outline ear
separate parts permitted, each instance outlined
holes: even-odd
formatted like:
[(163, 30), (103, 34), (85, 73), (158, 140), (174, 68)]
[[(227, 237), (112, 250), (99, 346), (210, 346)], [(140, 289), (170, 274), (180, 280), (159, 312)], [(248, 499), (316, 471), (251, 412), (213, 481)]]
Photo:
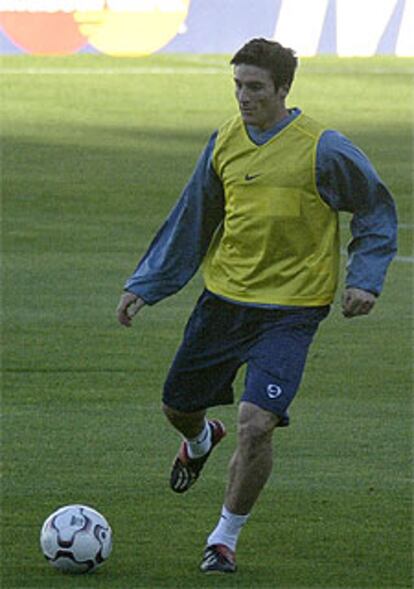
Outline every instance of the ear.
[(287, 84), (282, 86), (278, 89), (279, 98), (283, 100), (285, 100), (289, 93), (290, 88)]

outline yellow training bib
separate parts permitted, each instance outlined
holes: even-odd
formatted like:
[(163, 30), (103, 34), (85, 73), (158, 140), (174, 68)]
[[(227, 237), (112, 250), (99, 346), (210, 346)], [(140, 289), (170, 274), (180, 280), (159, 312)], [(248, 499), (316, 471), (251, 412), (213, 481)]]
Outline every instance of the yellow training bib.
[(250, 140), (240, 115), (223, 124), (218, 134), (213, 155), (213, 165), (224, 186), (225, 200), (225, 219), (211, 243), (203, 265), (205, 286), (214, 293), (240, 302), (277, 305), (317, 306), (331, 303), (337, 286), (339, 262), (338, 214), (324, 202), (318, 192), (316, 184), (316, 151), (319, 138), (324, 128), (308, 117), (302, 114), (264, 145), (258, 146)]

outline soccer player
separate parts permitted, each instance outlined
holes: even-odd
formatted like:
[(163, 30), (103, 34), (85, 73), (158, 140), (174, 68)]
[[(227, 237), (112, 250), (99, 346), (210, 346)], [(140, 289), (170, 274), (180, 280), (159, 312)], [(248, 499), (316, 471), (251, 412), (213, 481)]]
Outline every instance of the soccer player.
[(239, 535), (272, 470), (272, 440), (275, 429), (289, 425), (288, 408), (298, 390), (309, 347), (321, 321), (328, 315), (338, 282), (339, 253), (338, 211), (352, 212), (352, 233), (342, 305), (344, 317), (351, 318), (370, 313), (382, 289), (386, 271), (396, 251), (396, 212), (392, 197), (367, 157), (346, 137), (285, 104), (298, 63), (293, 51), (275, 42), (255, 38), (242, 47), (232, 58), (236, 96), (240, 112), (212, 134), (181, 196), (125, 286), (117, 311), (119, 322), (129, 328), (133, 317), (144, 305), (152, 305), (183, 288), (202, 263), (205, 286), (186, 327), (184, 337), (166, 379), (163, 396), (163, 409), (168, 420), (184, 437), (173, 463), (169, 485), (177, 493), (185, 493), (197, 480), (212, 451), (227, 433), (218, 419), (208, 419), (205, 412), (211, 407), (234, 402), (232, 384), (239, 367), (247, 365), (244, 391), (239, 405), (237, 446), (230, 462), (228, 483), (218, 524), (208, 537), (200, 571), (230, 573), (236, 570), (235, 550)]

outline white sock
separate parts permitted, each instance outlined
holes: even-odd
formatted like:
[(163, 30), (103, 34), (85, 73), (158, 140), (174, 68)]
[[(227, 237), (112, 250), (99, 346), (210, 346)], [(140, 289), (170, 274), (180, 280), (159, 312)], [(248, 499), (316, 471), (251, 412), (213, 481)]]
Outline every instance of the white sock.
[(198, 458), (205, 455), (210, 449), (212, 444), (212, 440), (211, 429), (208, 423), (207, 419), (205, 419), (204, 428), (197, 437), (190, 439), (186, 439), (188, 454), (190, 458)]
[(233, 551), (235, 551), (238, 539), (242, 528), (249, 518), (249, 514), (245, 515), (240, 515), (234, 514), (227, 510), (227, 508), (223, 505), (220, 519), (216, 527), (208, 538), (207, 543), (208, 547), (214, 544), (223, 544)]

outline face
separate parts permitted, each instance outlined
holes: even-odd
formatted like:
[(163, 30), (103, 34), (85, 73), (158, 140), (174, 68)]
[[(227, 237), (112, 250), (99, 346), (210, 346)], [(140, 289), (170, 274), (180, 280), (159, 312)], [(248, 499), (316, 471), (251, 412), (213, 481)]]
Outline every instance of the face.
[(287, 95), (287, 91), (286, 87), (279, 88), (276, 92), (270, 71), (256, 66), (244, 64), (239, 64), (234, 67), (234, 72), (235, 92), (242, 118), (245, 124), (252, 125), (262, 131), (269, 129), (288, 114), (285, 105), (285, 99)]

